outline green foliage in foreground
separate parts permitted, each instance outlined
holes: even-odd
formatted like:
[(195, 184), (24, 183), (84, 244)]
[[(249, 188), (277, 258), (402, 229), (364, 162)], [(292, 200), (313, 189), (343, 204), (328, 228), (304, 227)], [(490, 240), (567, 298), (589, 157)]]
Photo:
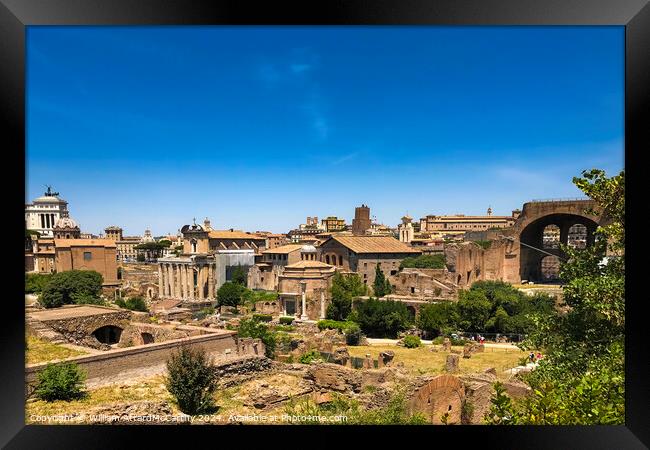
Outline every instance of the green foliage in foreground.
[(382, 338), (396, 338), (399, 332), (406, 330), (413, 322), (413, 318), (407, 307), (404, 303), (390, 300), (384, 301), (371, 298), (364, 301), (359, 300), (355, 302), (355, 313), (353, 317), (360, 327), (364, 334), (368, 336)]
[[(333, 393), (333, 402), (318, 405), (310, 399), (297, 400), (293, 398), (285, 407), (285, 413), (296, 419), (291, 423), (298, 424), (359, 425), (421, 425), (429, 423), (424, 415), (419, 413), (411, 414), (407, 411), (405, 395), (400, 392), (393, 395), (385, 407), (376, 409), (366, 409), (357, 400), (348, 398), (341, 394)], [(346, 420), (327, 422), (319, 422), (317, 416), (344, 416)]]
[(173, 353), (167, 363), (168, 374), (165, 380), (167, 389), (174, 398), (182, 412), (192, 415), (214, 411), (214, 401), (213, 394), (216, 389), (217, 377), (216, 372), (204, 350), (183, 346), (177, 351)]
[(333, 277), (332, 285), (330, 289), (331, 293), (331, 302), (327, 308), (326, 315), (327, 319), (337, 320), (339, 321), (346, 320), (352, 311), (352, 302), (356, 298), (367, 294), (367, 287), (360, 278), (358, 274), (348, 274), (344, 275), (337, 271)]
[(38, 373), (38, 383), (34, 392), (35, 397), (49, 402), (57, 400), (63, 400), (68, 401), (83, 398), (86, 394), (84, 390), (85, 372), (74, 363), (61, 363), (57, 364), (48, 364), (42, 371)]
[(597, 203), (597, 213), (610, 220), (610, 225), (597, 228), (595, 244), (585, 249), (574, 249), (561, 245), (569, 260), (561, 265), (560, 276), (565, 282), (563, 292), (568, 312), (558, 316), (541, 315), (535, 318), (535, 326), (522, 346), (523, 349), (544, 348), (545, 356), (538, 368), (523, 378), (534, 389), (534, 395), (519, 402), (509, 402), (503, 399), (503, 393), (493, 399), (491, 412), (486, 419), (491, 423), (544, 425), (564, 425), (625, 424), (624, 359), (625, 314), (625, 267), (624, 263), (625, 221), (624, 172), (608, 179), (600, 169), (583, 173), (583, 178), (574, 178), (574, 183)]
[(299, 362), (303, 364), (309, 364), (313, 361), (320, 360), (322, 359), (320, 352), (317, 350), (313, 349), (303, 354), (299, 357)]

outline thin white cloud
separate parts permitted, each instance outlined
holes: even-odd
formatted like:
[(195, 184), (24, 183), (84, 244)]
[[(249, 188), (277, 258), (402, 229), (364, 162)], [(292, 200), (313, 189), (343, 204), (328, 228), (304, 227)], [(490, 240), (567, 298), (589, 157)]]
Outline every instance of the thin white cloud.
[(359, 152), (354, 152), (343, 156), (331, 162), (332, 165), (338, 165), (350, 160), (358, 156)]

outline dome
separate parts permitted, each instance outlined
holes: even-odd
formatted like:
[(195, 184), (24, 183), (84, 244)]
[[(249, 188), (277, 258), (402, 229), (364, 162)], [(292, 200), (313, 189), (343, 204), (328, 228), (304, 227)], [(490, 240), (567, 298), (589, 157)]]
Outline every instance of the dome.
[(62, 217), (57, 220), (57, 221), (54, 228), (68, 229), (73, 228), (79, 228), (77, 224), (72, 218), (68, 217)]
[(317, 249), (312, 245), (307, 244), (307, 245), (302, 246), (301, 251), (301, 253), (316, 253), (317, 251)]
[(201, 232), (205, 230), (200, 225), (193, 223), (195, 224), (189, 225), (184, 225), (180, 231), (184, 234), (190, 232)]

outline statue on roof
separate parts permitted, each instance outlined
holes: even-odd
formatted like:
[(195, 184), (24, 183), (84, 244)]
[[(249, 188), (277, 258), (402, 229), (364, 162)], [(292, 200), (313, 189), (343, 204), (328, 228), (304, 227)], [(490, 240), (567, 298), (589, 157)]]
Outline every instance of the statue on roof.
[(57, 196), (60, 194), (57, 192), (52, 192), (51, 187), (51, 185), (46, 185), (47, 189), (47, 190), (44, 195), (47, 196)]

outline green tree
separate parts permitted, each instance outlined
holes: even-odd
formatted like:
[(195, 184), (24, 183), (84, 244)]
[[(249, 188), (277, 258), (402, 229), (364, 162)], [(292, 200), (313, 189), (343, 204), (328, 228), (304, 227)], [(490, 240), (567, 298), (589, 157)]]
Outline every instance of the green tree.
[(210, 412), (214, 409), (214, 401), (213, 394), (217, 386), (217, 373), (203, 349), (197, 349), (187, 346), (182, 346), (179, 350), (173, 353), (167, 362), (167, 369), (168, 373), (165, 379), (165, 383), (168, 390), (175, 399), (181, 411), (187, 414), (193, 415)]
[(250, 307), (252, 311), (255, 311), (256, 304), (260, 302), (272, 302), (277, 301), (278, 296), (278, 292), (258, 290), (244, 289), (242, 296), (242, 304)]
[(460, 291), (459, 296), (459, 300), (457, 304), (459, 315), (459, 324), (461, 328), (466, 331), (483, 331), (487, 322), (490, 317), (491, 309), (491, 304), (484, 293), (478, 290), (470, 290), (468, 291)]
[(594, 213), (601, 215), (607, 224), (596, 229), (596, 243), (585, 249), (575, 249), (562, 245), (561, 249), (568, 255), (568, 261), (561, 264), (560, 276), (565, 281), (563, 296), (568, 312), (555, 316), (539, 314), (534, 316), (535, 326), (522, 346), (526, 349), (544, 348), (545, 356), (538, 368), (524, 378), (534, 390), (535, 395), (509, 406), (508, 412), (517, 424), (563, 424), (567, 425), (590, 424), (623, 424), (625, 415), (624, 368), (625, 302), (625, 268), (624, 264), (625, 222), (624, 172), (609, 178), (600, 170), (584, 171), (581, 178), (574, 178), (574, 183), (597, 204)]
[(326, 312), (327, 319), (338, 320), (344, 320), (348, 317), (352, 310), (352, 301), (356, 298), (367, 294), (367, 287), (361, 280), (358, 274), (348, 274), (344, 275), (338, 272), (335, 272), (330, 290), (331, 294), (331, 301)]
[(372, 337), (387, 338), (396, 338), (398, 333), (407, 329), (412, 324), (412, 317), (404, 303), (390, 300), (383, 301), (371, 298), (364, 301), (359, 300), (355, 302), (355, 312), (354, 319), (359, 325), (364, 334)]
[(38, 294), (41, 293), (49, 280), (52, 274), (30, 273), (25, 273), (25, 293), (34, 293)]
[(391, 288), (389, 283), (380, 267), (380, 264), (376, 264), (375, 279), (373, 285), (373, 290), (376, 297), (383, 297), (391, 292)]
[(240, 284), (232, 282), (225, 282), (217, 291), (217, 305), (221, 307), (222, 306), (231, 306), (236, 308), (242, 303), (242, 297), (246, 291), (246, 288)]
[(42, 291), (40, 299), (41, 304), (47, 308), (58, 307), (66, 304), (70, 304), (80, 302), (88, 302), (90, 298), (98, 301), (101, 295), (103, 278), (101, 274), (95, 271), (85, 270), (73, 270), (52, 274)]
[(247, 273), (245, 269), (240, 265), (238, 265), (234, 267), (232, 274), (232, 282), (235, 283), (239, 284), (245, 287), (247, 286)]
[(265, 355), (270, 358), (274, 356), (276, 345), (276, 335), (270, 330), (269, 326), (256, 318), (250, 318), (242, 319), (240, 322), (237, 333), (238, 337), (247, 337), (260, 339), (265, 344)]
[(129, 310), (144, 312), (148, 312), (148, 310), (145, 299), (141, 296), (135, 296), (129, 298), (125, 301), (121, 299), (116, 300), (116, 305)]
[(436, 336), (443, 334), (449, 334), (457, 329), (459, 320), (458, 310), (456, 304), (452, 302), (444, 302), (425, 305), (420, 308), (419, 314), (417, 320), (417, 324), (418, 328), (428, 333), (432, 333)]

